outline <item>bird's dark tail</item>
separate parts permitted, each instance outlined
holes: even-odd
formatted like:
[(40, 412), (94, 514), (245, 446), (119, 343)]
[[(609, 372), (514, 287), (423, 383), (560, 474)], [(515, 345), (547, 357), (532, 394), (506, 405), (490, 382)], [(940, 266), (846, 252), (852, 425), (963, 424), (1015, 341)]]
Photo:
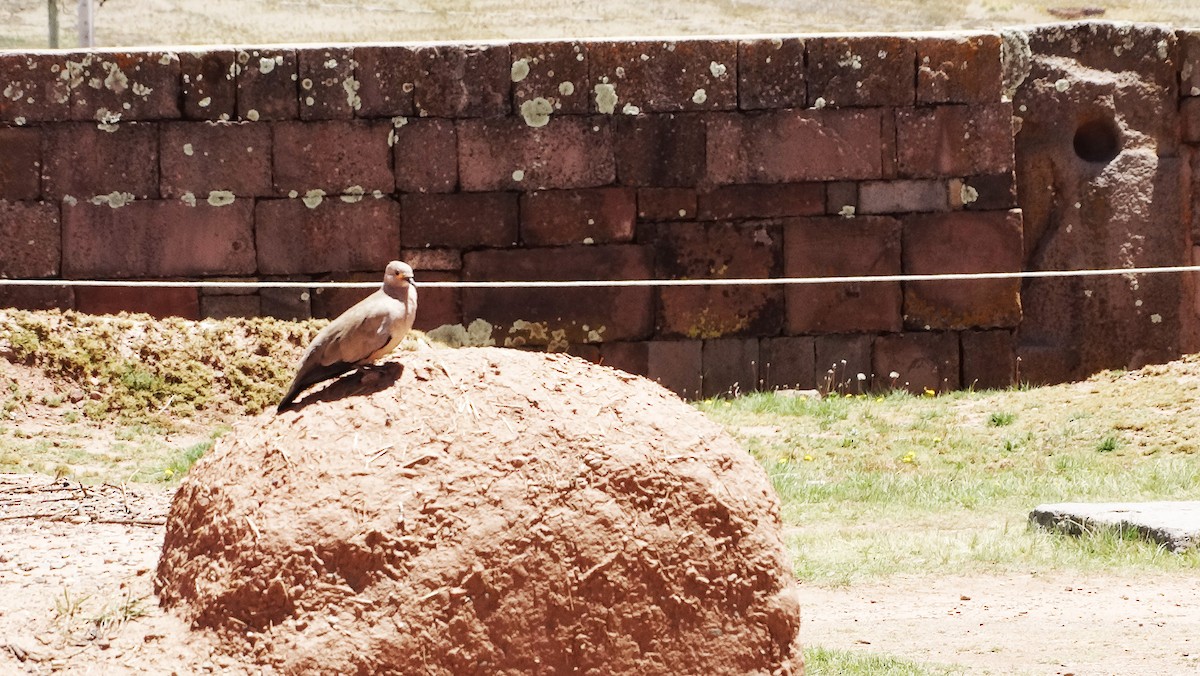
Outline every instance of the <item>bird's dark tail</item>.
[(347, 362), (338, 362), (325, 366), (317, 367), (306, 373), (298, 374), (296, 379), (277, 406), (277, 414), (287, 409), (304, 390), (311, 386), (330, 379), (335, 378), (354, 369), (356, 364)]

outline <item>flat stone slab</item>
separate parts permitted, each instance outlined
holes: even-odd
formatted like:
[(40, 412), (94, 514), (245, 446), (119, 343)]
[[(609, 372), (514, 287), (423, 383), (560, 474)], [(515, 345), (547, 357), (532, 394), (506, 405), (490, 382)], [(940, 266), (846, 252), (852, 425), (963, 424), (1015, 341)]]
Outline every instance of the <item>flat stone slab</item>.
[(1030, 520), (1044, 527), (1078, 535), (1099, 528), (1131, 528), (1151, 540), (1178, 552), (1200, 544), (1200, 501), (1158, 501), (1154, 502), (1115, 503), (1060, 503), (1039, 505), (1030, 514)]

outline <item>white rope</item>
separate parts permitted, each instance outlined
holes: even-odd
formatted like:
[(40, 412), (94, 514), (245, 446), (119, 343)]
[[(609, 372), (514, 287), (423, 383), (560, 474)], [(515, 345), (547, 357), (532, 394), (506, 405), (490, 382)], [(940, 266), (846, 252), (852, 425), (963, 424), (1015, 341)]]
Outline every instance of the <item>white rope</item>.
[[(1200, 272), (1200, 265), (1178, 266), (1008, 272), (921, 274), (872, 275), (819, 277), (603, 280), (519, 281), (417, 281), (418, 288), (562, 288), (712, 286), (752, 286), (942, 281), (1086, 277), (1194, 272)], [(134, 280), (0, 279), (0, 286), (57, 286), (240, 289), (271, 288), (377, 288), (379, 281), (368, 282), (269, 281)]]

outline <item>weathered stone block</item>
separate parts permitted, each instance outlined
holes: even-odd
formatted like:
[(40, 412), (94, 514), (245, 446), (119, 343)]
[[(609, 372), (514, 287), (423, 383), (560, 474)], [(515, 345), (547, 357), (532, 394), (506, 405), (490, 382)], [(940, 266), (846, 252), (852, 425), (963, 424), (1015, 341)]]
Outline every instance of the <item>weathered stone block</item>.
[[(782, 237), (779, 226), (771, 223), (743, 224), (717, 223), (665, 223), (647, 227), (638, 240), (653, 245), (657, 254), (654, 277), (672, 279), (731, 278), (766, 278), (777, 276), (781, 268)], [(778, 334), (782, 324), (783, 290), (778, 286), (684, 286), (659, 288), (658, 333), (663, 336), (695, 339), (728, 336), (757, 336)]]
[(0, 308), (10, 308), (22, 310), (28, 310), (73, 309), (75, 305), (75, 295), (72, 287), (62, 286), (38, 286), (34, 287), (0, 286)]
[(593, 42), (587, 44), (595, 112), (633, 114), (642, 113), (734, 109), (737, 105), (737, 42), (730, 40), (655, 40), (657, 41)]
[(81, 83), (79, 63), (71, 62), (66, 54), (53, 53), (33, 54), (10, 52), (0, 54), (0, 82), (4, 85), (0, 92), (0, 122), (20, 125), (32, 122), (57, 121), (70, 119), (71, 84), (77, 86)]
[(242, 50), (236, 53), (237, 87), (237, 110), (239, 119), (253, 122), (263, 120), (291, 120), (299, 117), (298, 79), (298, 58), (294, 49), (280, 48), (263, 49)]
[(400, 207), (394, 200), (385, 197), (380, 199), (368, 198), (355, 202), (327, 199), (310, 208), (301, 200), (288, 199), (259, 201), (255, 206), (259, 272), (263, 274), (308, 274), (365, 271), (381, 275), (387, 263), (400, 255)]
[(819, 107), (823, 105), (838, 107), (861, 106), (910, 106), (915, 102), (916, 56), (914, 41), (903, 37), (882, 35), (862, 36), (816, 36), (807, 40), (808, 62), (808, 101), (810, 106)]
[(613, 183), (615, 176), (612, 135), (607, 120), (593, 117), (562, 116), (552, 117), (546, 126), (534, 128), (517, 118), (478, 120), (461, 120), (457, 123), (460, 185), (464, 191), (514, 190), (533, 190), (596, 187)]
[(1178, 37), (1179, 61), (1180, 95), (1187, 97), (1200, 97), (1200, 31), (1190, 30), (1179, 30), (1175, 32)]
[(252, 220), (253, 201), (243, 199), (224, 206), (212, 206), (203, 203), (191, 206), (175, 200), (134, 201), (118, 208), (89, 202), (63, 205), (63, 273), (64, 277), (90, 279), (158, 277), (184, 277), (251, 274), (255, 272), (255, 244)]
[(729, 338), (703, 341), (702, 363), (703, 373), (702, 394), (704, 398), (733, 396), (758, 389), (759, 341), (753, 338), (738, 339)]
[(311, 318), (311, 295), (308, 289), (300, 288), (263, 288), (260, 293), (260, 300), (261, 312), (263, 316), (292, 321), (300, 321)]
[(462, 268), (462, 251), (454, 249), (438, 249), (406, 248), (401, 250), (401, 260), (407, 262), (416, 271), (459, 272)]
[(180, 53), (182, 115), (185, 119), (221, 121), (233, 119), (237, 114), (237, 99), (236, 54), (232, 49)]
[(441, 119), (405, 119), (392, 132), (396, 190), (403, 192), (440, 193), (453, 192), (458, 182), (458, 148), (457, 135), (453, 121)]
[(299, 88), (299, 116), (304, 120), (352, 119), (361, 105), (359, 93), (360, 84), (355, 77), (355, 66), (352, 49), (347, 47), (337, 48), (325, 48), (297, 49)]
[[(899, 222), (889, 217), (859, 217), (851, 219), (827, 217), (789, 220), (784, 223), (784, 276), (789, 277), (832, 277), (900, 274), (901, 269), (901, 231)], [(857, 282), (833, 284), (792, 284), (786, 290), (786, 330), (787, 334), (828, 333), (871, 331), (898, 331), (901, 327), (901, 287), (899, 282)]]
[(41, 192), (42, 136), (40, 130), (5, 127), (0, 127), (0, 200), (37, 200)]
[(420, 73), (420, 60), (414, 48), (398, 45), (381, 46), (358, 46), (353, 48), (353, 57), (357, 64), (356, 77), (359, 83), (358, 94), (361, 106), (356, 110), (358, 117), (369, 118), (404, 116), (412, 116), (416, 114), (414, 102), (415, 84)]
[[(653, 297), (651, 289), (643, 287), (557, 289), (527, 288), (463, 289), (463, 318), (468, 319), (482, 318), (495, 326), (494, 337), (498, 344), (511, 346), (546, 345), (552, 349), (562, 349), (569, 343), (644, 340), (653, 330)], [(646, 279), (652, 274), (653, 252), (649, 247), (630, 245), (599, 245), (520, 250), (484, 250), (464, 254), (464, 280), (517, 280)]]
[(807, 89), (805, 61), (805, 41), (797, 37), (783, 38), (763, 38), (739, 41), (738, 49), (739, 107), (744, 110), (759, 109), (802, 108), (807, 105)]
[(770, 183), (879, 178), (882, 171), (881, 133), (882, 115), (879, 110), (787, 110), (748, 114), (729, 114), (713, 115), (708, 118), (707, 141), (707, 177), (715, 184), (741, 183)]
[(1167, 26), (1149, 23), (1122, 23), (1090, 21), (1070, 24), (1059, 24), (1040, 27), (1028, 33), (1030, 50), (1040, 58), (1048, 57), (1061, 63), (1065, 59), (1074, 59), (1092, 69), (1115, 73), (1136, 72), (1139, 78), (1155, 85), (1173, 99), (1177, 93), (1177, 84), (1181, 74), (1177, 69), (1180, 56), (1174, 30)]
[(423, 286), (426, 282), (459, 281), (460, 275), (456, 272), (442, 272), (417, 269), (416, 274), (419, 291), (419, 310), (414, 325), (417, 330), (426, 331), (442, 326), (459, 324), (464, 321), (462, 313), (462, 290), (457, 288)]
[(62, 235), (58, 205), (41, 202), (7, 202), (0, 199), (0, 277), (11, 278), (33, 278), (54, 277), (59, 274), (62, 248)]
[(111, 131), (105, 131), (90, 123), (71, 123), (47, 127), (43, 171), (43, 191), (46, 196), (57, 198), (71, 196), (84, 201), (95, 196), (117, 193), (142, 199), (158, 197), (158, 130), (155, 125), (144, 123), (123, 123)]
[(215, 295), (203, 294), (200, 298), (200, 316), (203, 318), (222, 319), (234, 317), (258, 317), (261, 313), (261, 304), (259, 295)]
[(860, 184), (858, 190), (858, 214), (895, 214), (911, 212), (931, 212), (946, 211), (950, 206), (948, 181), (944, 180), (895, 180), (891, 181), (867, 181)]
[(598, 188), (575, 190), (541, 191), (522, 194), (520, 202), (521, 242), (526, 246), (546, 246), (624, 242), (633, 241), (636, 216), (636, 191), (631, 188)]
[(697, 204), (698, 200), (696, 191), (688, 188), (656, 188), (644, 187), (637, 190), (638, 209), (638, 219), (644, 222), (655, 222), (688, 220), (695, 219), (697, 215)]
[(1182, 139), (1185, 143), (1200, 144), (1200, 97), (1191, 97), (1180, 100), (1180, 112)]
[(823, 183), (790, 183), (786, 184), (761, 184), (721, 186), (698, 195), (698, 218), (702, 220), (734, 220), (752, 218), (775, 218), (782, 217), (820, 215), (825, 212), (825, 193)]
[(768, 391), (782, 389), (813, 389), (817, 386), (815, 364), (815, 338), (806, 337), (787, 337), (765, 338), (760, 341), (760, 362), (759, 367), (760, 389)]
[(297, 194), (303, 196), (319, 189), (328, 195), (359, 196), (375, 192), (391, 193), (395, 187), (388, 142), (392, 126), (387, 121), (328, 121), (324, 122), (281, 122), (274, 125), (273, 160), (275, 189), (279, 196)]
[[(314, 287), (310, 296), (311, 315), (315, 318), (335, 318), (355, 304), (372, 293), (375, 289), (365, 288)], [(327, 282), (378, 282), (383, 274), (368, 272), (336, 272), (331, 274), (318, 276), (314, 281)]]
[(948, 177), (1009, 172), (1013, 169), (1013, 141), (1012, 108), (1010, 103), (974, 106), (952, 105), (896, 110), (898, 171), (902, 177)]
[(1003, 81), (1001, 54), (1001, 37), (997, 34), (972, 34), (943, 37), (923, 37), (916, 42), (918, 64), (917, 77), (917, 103), (930, 103), (995, 103), (1001, 100)]
[(959, 205), (968, 210), (981, 211), (1007, 210), (1017, 206), (1016, 189), (1013, 171), (1000, 174), (993, 174), (967, 177), (956, 185), (952, 180), (950, 194), (952, 206)]
[(859, 198), (858, 193), (858, 183), (850, 181), (838, 181), (826, 183), (826, 213), (830, 215), (853, 216), (857, 211)]
[[(951, 332), (892, 333), (874, 338), (872, 367), (874, 372), (874, 388), (879, 389), (891, 388), (904, 389), (917, 394), (930, 390), (940, 393), (958, 389), (960, 385), (960, 359), (958, 334)], [(894, 372), (899, 377), (893, 380), (889, 375)]]
[(404, 246), (409, 248), (444, 247), (461, 249), (486, 246), (497, 247), (512, 246), (518, 242), (519, 223), (518, 196), (514, 193), (457, 193), (453, 194), (411, 194), (402, 196)]
[(79, 120), (91, 120), (110, 124), (122, 121), (177, 119), (181, 116), (181, 71), (179, 57), (174, 52), (148, 51), (144, 52), (91, 52), (83, 55), (80, 61), (82, 68), (80, 85), (73, 88), (71, 98), (72, 118)]
[(97, 315), (104, 314), (117, 314), (121, 312), (148, 314), (156, 318), (174, 316), (196, 320), (201, 318), (198, 291), (192, 288), (135, 288), (113, 287), (75, 287), (75, 309), (84, 313)]
[(513, 83), (513, 108), (520, 112), (525, 102), (540, 98), (547, 100), (555, 114), (585, 114), (589, 111), (588, 70), (587, 50), (583, 43), (574, 41), (556, 41), (550, 42), (515, 43), (509, 45), (512, 62), (510, 77)]
[(271, 131), (269, 125), (250, 123), (177, 122), (160, 125), (160, 133), (161, 193), (163, 197), (180, 198), (189, 194), (202, 201), (217, 192), (213, 198), (219, 200), (227, 197), (224, 193), (246, 197), (274, 195), (271, 161), (272, 156)]
[(417, 114), (423, 117), (441, 117), (462, 118), (503, 116), (510, 112), (511, 62), (508, 44), (487, 45), (439, 45), (418, 47), (416, 51), (420, 69), (415, 83), (414, 102)]
[(702, 341), (668, 341), (656, 340), (648, 343), (648, 366), (647, 377), (658, 382), (684, 398), (693, 399), (700, 398), (702, 391)]
[(1015, 340), (1012, 332), (1007, 330), (989, 330), (987, 331), (966, 331), (961, 334), (962, 386), (976, 390), (1008, 388), (1016, 383), (1016, 363)]
[[(827, 392), (858, 394), (863, 393), (870, 385), (873, 372), (872, 367), (872, 336), (859, 334), (831, 334), (814, 337), (815, 349), (815, 377), (818, 389)], [(863, 375), (863, 379), (858, 378), (859, 373)]]
[(655, 115), (620, 116), (612, 120), (618, 179), (624, 185), (670, 187), (693, 187), (703, 179), (705, 170), (706, 130), (704, 116), (689, 114), (659, 114)]
[[(1016, 272), (1022, 269), (1023, 247), (1020, 211), (1005, 212), (958, 212), (913, 215), (905, 218), (903, 229), (903, 269), (906, 274), (979, 273), (986, 272)], [(904, 286), (904, 304), (905, 326), (916, 329), (955, 329), (1017, 326), (1021, 321), (1020, 279), (993, 279), (989, 280), (921, 281), (907, 282)]]

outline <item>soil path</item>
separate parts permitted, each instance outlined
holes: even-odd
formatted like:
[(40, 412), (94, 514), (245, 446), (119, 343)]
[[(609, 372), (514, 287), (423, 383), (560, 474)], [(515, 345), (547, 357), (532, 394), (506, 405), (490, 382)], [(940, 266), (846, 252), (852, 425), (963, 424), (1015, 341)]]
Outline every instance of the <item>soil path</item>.
[[(970, 674), (1179, 674), (1200, 672), (1200, 585), (1187, 576), (1109, 575), (1081, 576), (1058, 574), (899, 578), (841, 589), (802, 586), (803, 642), (809, 646), (877, 653), (916, 661), (955, 665)], [(77, 484), (39, 475), (0, 474), (0, 673), (239, 673), (239, 666), (213, 652), (208, 642), (159, 609), (150, 584), (160, 550), (170, 490), (157, 488), (88, 487), (86, 494)]]

